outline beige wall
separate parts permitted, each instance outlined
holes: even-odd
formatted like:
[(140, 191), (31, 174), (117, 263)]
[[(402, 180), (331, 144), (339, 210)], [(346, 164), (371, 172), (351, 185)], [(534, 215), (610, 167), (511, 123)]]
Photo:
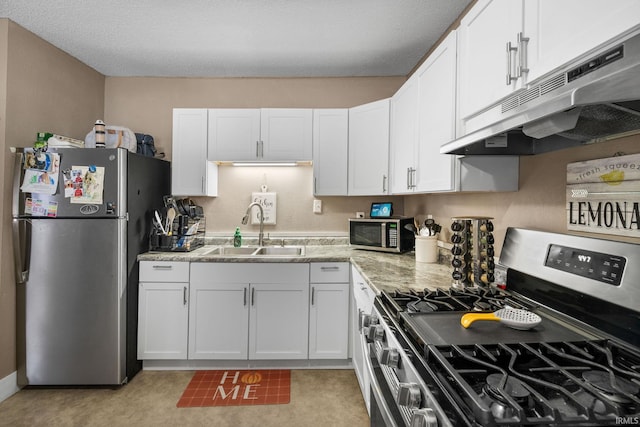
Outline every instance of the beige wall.
[(3, 257), (0, 266), (0, 380), (16, 370), (15, 353), (15, 288), (11, 229), (11, 206), (13, 158), (9, 151), (10, 146), (24, 147), (32, 145), (38, 131), (49, 131), (83, 140), (96, 118), (103, 117), (104, 99), (104, 76), (14, 23), (5, 19), (0, 19), (0, 160), (3, 166), (1, 182), (3, 191), (0, 237)]
[[(389, 97), (407, 80), (403, 77), (357, 78), (230, 78), (226, 79), (214, 78), (189, 79), (181, 78), (121, 78), (107, 77), (105, 96), (105, 121), (109, 124), (125, 126), (135, 131), (152, 134), (159, 150), (171, 157), (172, 108), (188, 108), (346, 108)], [(250, 201), (251, 192), (260, 190), (260, 186), (266, 181), (270, 191), (277, 191), (277, 224), (265, 226), (265, 232), (278, 234), (293, 232), (320, 232), (324, 234), (345, 233), (347, 229), (347, 218), (354, 215), (356, 211), (368, 211), (371, 201), (384, 199), (393, 200), (398, 212), (402, 212), (402, 197), (369, 198), (323, 197), (323, 214), (312, 214), (312, 167), (282, 168), (236, 168), (227, 166), (219, 168), (219, 196), (215, 198), (194, 198), (195, 202), (204, 206), (207, 217), (207, 232), (232, 234), (242, 217)], [(257, 233), (257, 226), (241, 226), (244, 234)]]
[[(532, 156), (520, 156), (520, 187), (519, 192), (499, 193), (420, 195), (405, 197), (405, 213), (423, 219), (430, 213), (446, 229), (439, 238), (447, 242), (450, 237), (449, 227), (451, 223), (451, 217), (473, 215), (494, 217), (496, 249), (499, 254), (507, 227), (523, 227), (563, 233), (567, 233), (565, 204), (566, 178), (566, 167), (568, 163), (579, 161), (610, 157), (617, 153), (634, 154), (640, 152), (640, 134), (616, 140)], [(593, 237), (639, 242), (639, 238), (623, 238), (615, 236), (589, 234)]]

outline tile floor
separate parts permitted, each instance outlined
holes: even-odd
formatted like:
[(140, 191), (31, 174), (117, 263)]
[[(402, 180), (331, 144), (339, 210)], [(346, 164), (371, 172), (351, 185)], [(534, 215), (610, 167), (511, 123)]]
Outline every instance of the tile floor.
[(116, 389), (67, 389), (63, 388), (53, 389), (42, 388), (22, 390), (0, 403), (0, 426), (23, 427), (103, 427), (135, 426), (172, 427), (208, 426), (221, 427), (303, 427), (364, 427), (369, 425), (369, 419), (355, 375), (352, 370), (291, 370), (291, 395), (289, 404), (244, 406), (177, 408), (177, 402), (194, 375), (194, 371), (142, 371), (124, 386)]

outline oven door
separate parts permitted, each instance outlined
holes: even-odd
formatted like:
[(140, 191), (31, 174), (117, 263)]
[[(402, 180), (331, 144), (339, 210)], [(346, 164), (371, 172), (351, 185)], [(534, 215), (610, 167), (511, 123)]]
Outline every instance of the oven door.
[[(446, 427), (453, 427), (411, 362), (409, 357), (396, 338), (390, 326), (391, 320), (380, 315), (375, 306), (367, 326), (363, 327), (361, 333), (365, 363), (370, 377), (370, 414), (372, 426), (407, 426), (418, 425)], [(395, 324), (393, 328), (397, 330)]]
[(395, 404), (395, 399), (387, 384), (376, 356), (373, 344), (369, 343), (364, 334), (361, 334), (361, 343), (364, 355), (364, 363), (368, 378), (370, 398), (369, 396), (371, 427), (398, 427), (396, 420), (401, 420), (401, 415)]

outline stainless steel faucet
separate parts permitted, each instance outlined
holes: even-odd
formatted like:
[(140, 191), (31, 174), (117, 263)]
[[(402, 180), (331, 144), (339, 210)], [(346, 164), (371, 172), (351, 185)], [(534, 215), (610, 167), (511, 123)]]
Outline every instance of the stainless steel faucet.
[(253, 207), (256, 206), (260, 209), (260, 226), (258, 240), (258, 245), (263, 247), (264, 233), (263, 231), (264, 227), (264, 213), (263, 208), (259, 202), (252, 202), (248, 207), (244, 216), (242, 220), (242, 224), (245, 225), (248, 223), (249, 216)]

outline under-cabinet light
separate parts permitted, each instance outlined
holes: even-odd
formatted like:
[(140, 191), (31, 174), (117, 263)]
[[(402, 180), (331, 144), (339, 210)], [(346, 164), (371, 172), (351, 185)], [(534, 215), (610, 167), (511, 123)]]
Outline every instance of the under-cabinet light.
[(233, 167), (234, 166), (255, 166), (253, 167), (260, 166), (297, 166), (297, 162), (232, 162)]

